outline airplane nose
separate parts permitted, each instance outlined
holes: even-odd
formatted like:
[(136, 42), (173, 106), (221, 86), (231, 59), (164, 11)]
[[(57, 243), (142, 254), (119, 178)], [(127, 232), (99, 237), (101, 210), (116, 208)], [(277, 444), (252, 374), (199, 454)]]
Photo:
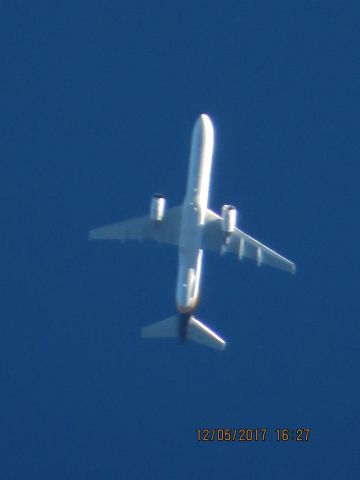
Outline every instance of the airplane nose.
[(201, 114), (199, 118), (199, 122), (202, 128), (207, 128), (205, 127), (209, 125), (209, 122), (211, 125), (211, 121), (208, 115), (206, 114)]
[(214, 138), (213, 137), (213, 126), (209, 116), (206, 114), (201, 114), (195, 124), (194, 129), (194, 136), (201, 138), (205, 138), (206, 137), (210, 139)]

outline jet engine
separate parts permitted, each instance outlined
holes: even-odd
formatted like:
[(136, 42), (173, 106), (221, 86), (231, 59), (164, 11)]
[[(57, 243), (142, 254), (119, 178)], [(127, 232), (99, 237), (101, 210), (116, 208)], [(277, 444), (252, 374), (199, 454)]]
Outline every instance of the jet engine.
[(222, 229), (225, 234), (226, 238), (228, 238), (234, 230), (236, 225), (236, 222), (237, 212), (235, 207), (230, 205), (224, 205), (222, 208)]
[(161, 194), (154, 194), (152, 197), (151, 201), (150, 210), (150, 218), (155, 221), (160, 221), (163, 219), (165, 212), (165, 207), (166, 201), (163, 195)]

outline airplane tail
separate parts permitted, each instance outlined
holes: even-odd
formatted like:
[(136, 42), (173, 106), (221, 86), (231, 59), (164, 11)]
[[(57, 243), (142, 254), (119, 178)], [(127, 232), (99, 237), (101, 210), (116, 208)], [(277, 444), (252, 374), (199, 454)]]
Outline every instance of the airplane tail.
[(183, 344), (188, 339), (212, 348), (220, 350), (224, 349), (226, 345), (225, 341), (213, 331), (204, 324), (191, 315), (175, 315), (142, 328), (141, 335), (144, 338), (163, 338), (178, 337)]

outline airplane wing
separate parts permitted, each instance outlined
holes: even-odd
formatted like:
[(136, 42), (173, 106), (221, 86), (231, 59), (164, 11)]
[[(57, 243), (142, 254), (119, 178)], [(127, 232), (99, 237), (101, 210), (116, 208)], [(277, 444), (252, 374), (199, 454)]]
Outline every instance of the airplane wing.
[(214, 212), (208, 209), (206, 213), (202, 243), (202, 248), (206, 250), (210, 250), (222, 252), (231, 252), (237, 254), (240, 260), (245, 257), (256, 261), (258, 266), (264, 264), (287, 271), (291, 273), (295, 273), (296, 267), (294, 263), (277, 253), (237, 228), (234, 231), (230, 236), (228, 242), (225, 246), (224, 239), (224, 233), (222, 230), (222, 218)]
[(96, 228), (89, 232), (89, 240), (153, 240), (158, 242), (178, 245), (179, 236), (182, 212), (182, 206), (168, 208), (162, 221), (154, 221), (147, 215), (108, 225)]

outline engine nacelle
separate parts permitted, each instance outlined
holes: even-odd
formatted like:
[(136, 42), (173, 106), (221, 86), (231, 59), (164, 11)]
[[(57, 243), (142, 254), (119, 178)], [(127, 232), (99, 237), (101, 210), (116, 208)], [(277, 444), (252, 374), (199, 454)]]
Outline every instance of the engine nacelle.
[(222, 229), (226, 236), (227, 238), (235, 230), (236, 222), (237, 212), (235, 207), (230, 205), (224, 205), (222, 208)]
[(163, 219), (165, 212), (166, 201), (163, 195), (161, 194), (154, 194), (152, 197), (151, 201), (150, 210), (150, 218), (155, 221), (160, 221)]

